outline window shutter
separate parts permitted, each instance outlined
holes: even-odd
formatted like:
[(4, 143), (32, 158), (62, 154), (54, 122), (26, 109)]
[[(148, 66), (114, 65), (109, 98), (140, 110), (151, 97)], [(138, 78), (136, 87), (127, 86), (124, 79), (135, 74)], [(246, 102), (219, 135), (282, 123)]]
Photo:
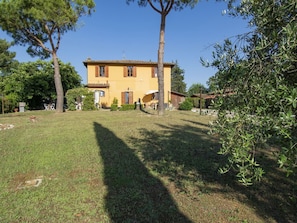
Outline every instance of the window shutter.
[(124, 67), (123, 68), (123, 73), (124, 77), (127, 77), (128, 73), (128, 67), (126, 66)]
[(136, 66), (133, 66), (133, 70), (132, 73), (133, 77), (136, 77)]
[(95, 77), (99, 77), (99, 66), (95, 66)]
[(109, 77), (109, 69), (108, 68), (110, 67), (106, 66), (105, 67), (105, 77)]
[(133, 92), (129, 92), (129, 104), (133, 104)]
[(154, 78), (155, 76), (155, 68), (153, 66), (151, 69), (151, 77)]
[(125, 92), (121, 92), (121, 105), (125, 104)]

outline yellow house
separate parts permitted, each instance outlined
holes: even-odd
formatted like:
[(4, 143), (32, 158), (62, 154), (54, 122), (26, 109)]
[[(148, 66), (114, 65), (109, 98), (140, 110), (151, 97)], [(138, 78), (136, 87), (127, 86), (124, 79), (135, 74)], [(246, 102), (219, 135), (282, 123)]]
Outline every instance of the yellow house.
[[(157, 66), (156, 62), (129, 60), (94, 60), (88, 59), (83, 62), (87, 69), (87, 86), (89, 90), (94, 92), (95, 102), (99, 107), (110, 107), (115, 97), (118, 101), (118, 105), (140, 103), (146, 106), (154, 106), (158, 100), (158, 89)], [(168, 103), (171, 99), (170, 97), (171, 83), (171, 70), (174, 65), (173, 63), (164, 63), (164, 104)]]

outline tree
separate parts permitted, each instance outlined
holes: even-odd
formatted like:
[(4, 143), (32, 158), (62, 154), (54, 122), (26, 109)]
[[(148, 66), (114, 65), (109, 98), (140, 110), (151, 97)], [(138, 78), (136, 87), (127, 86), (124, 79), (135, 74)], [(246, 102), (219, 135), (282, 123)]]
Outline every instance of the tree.
[[(161, 15), (160, 32), (159, 37), (158, 60), (158, 89), (159, 93), (158, 110), (158, 115), (163, 115), (165, 110), (164, 101), (164, 71), (163, 58), (164, 60), (165, 33), (166, 17), (172, 9), (175, 10), (181, 10), (185, 7), (190, 6), (190, 7), (194, 7), (198, 1), (199, 0), (137, 0), (139, 6), (143, 6), (145, 7), (148, 3), (152, 8), (152, 9)], [(126, 0), (127, 3), (132, 2), (134, 2), (134, 0)], [(159, 7), (156, 5), (159, 4)]]
[(184, 70), (180, 68), (177, 61), (176, 60), (175, 65), (172, 69), (171, 76), (171, 91), (175, 91), (181, 93), (186, 93), (186, 83), (184, 81)]
[(16, 54), (15, 52), (11, 52), (8, 50), (12, 45), (12, 43), (10, 43), (3, 39), (0, 39), (0, 78), (1, 76), (0, 83), (1, 101), (0, 100), (2, 114), (4, 114), (4, 87), (3, 80), (4, 76), (8, 75), (11, 71), (14, 66), (16, 66), (17, 62), (14, 58)]
[(10, 43), (3, 39), (0, 39), (0, 76), (4, 76), (8, 74), (15, 65), (18, 62), (14, 59), (16, 55), (16, 53), (15, 52), (11, 52), (8, 50), (12, 45), (12, 43)]
[[(4, 77), (4, 92), (10, 99), (12, 104), (16, 106), (16, 103), (21, 101), (26, 102), (30, 109), (38, 109), (43, 108), (43, 101), (47, 99), (54, 102), (56, 98), (55, 89), (54, 78), (53, 61), (46, 61), (38, 60), (34, 62), (20, 63), (18, 67), (14, 69), (10, 75)], [(81, 86), (81, 78), (70, 64), (65, 64), (60, 61), (59, 60), (59, 64), (61, 72), (61, 79), (63, 84), (63, 88), (67, 90), (77, 87)]]
[(195, 83), (197, 84), (193, 84), (189, 87), (188, 92), (188, 96), (190, 97), (194, 94), (207, 93), (207, 89), (204, 85), (200, 83)]
[(216, 82), (216, 80), (214, 76), (213, 76), (209, 78), (207, 82), (208, 87), (208, 91), (210, 92), (214, 92), (219, 91), (219, 88)]
[(296, 173), (297, 165), (297, 38), (297, 4), (295, 0), (279, 1), (272, 0), (256, 1), (251, 0), (238, 2), (231, 0), (229, 4), (230, 15), (241, 16), (247, 20), (253, 29), (250, 33), (238, 36), (236, 41), (227, 40), (221, 45), (216, 45), (213, 55), (214, 59), (209, 66), (217, 67), (218, 71), (213, 78), (214, 82), (223, 92), (227, 89), (232, 89), (234, 94), (216, 99), (215, 105), (218, 110), (218, 119), (211, 130), (221, 136), (221, 146), (220, 153), (228, 157), (228, 164), (220, 170), (223, 174), (231, 169), (236, 170), (239, 181), (245, 185), (251, 185), (255, 180), (260, 180), (265, 171), (258, 161), (259, 149), (267, 149), (272, 145), (278, 149), (278, 164), (290, 174)]
[(18, 45), (29, 45), (27, 52), (32, 56), (38, 56), (42, 59), (47, 58), (51, 56), (54, 64), (54, 80), (57, 97), (57, 112), (63, 112), (64, 93), (61, 78), (57, 52), (59, 48), (62, 35), (69, 31), (75, 30), (78, 19), (83, 15), (90, 14), (95, 5), (93, 0), (49, 0), (45, 1), (41, 0), (33, 0), (29, 1), (25, 0), (0, 0), (0, 27), (10, 35)]

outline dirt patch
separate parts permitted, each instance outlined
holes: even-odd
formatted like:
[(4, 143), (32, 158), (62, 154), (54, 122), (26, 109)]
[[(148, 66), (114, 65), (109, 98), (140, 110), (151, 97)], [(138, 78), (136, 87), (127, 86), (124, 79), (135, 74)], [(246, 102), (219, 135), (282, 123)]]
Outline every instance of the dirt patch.
[(0, 132), (2, 130), (6, 130), (14, 128), (14, 125), (12, 124), (1, 124), (0, 122)]

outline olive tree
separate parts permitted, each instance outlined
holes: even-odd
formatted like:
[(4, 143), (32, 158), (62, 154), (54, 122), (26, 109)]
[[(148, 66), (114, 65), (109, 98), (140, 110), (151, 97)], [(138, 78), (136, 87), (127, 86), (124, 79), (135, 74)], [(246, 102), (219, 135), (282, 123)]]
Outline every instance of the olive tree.
[(28, 45), (27, 52), (32, 56), (37, 56), (42, 59), (51, 57), (54, 64), (54, 74), (55, 86), (57, 97), (57, 112), (63, 112), (63, 107), (64, 93), (61, 78), (57, 52), (60, 46), (61, 36), (68, 31), (74, 31), (79, 18), (84, 15), (90, 14), (95, 5), (94, 0), (29, 0), (0, 0), (0, 27), (10, 35), (14, 40), (16, 44), (24, 45)]
[[(222, 96), (216, 100), (215, 105), (218, 110), (218, 119), (214, 124), (212, 130), (221, 137), (221, 148), (220, 153), (228, 157), (228, 163), (220, 172), (228, 172), (231, 168), (237, 170), (237, 175), (241, 183), (248, 185), (261, 178), (265, 171), (270, 171), (259, 163), (259, 149), (268, 149), (273, 145), (277, 150), (278, 162), (279, 166), (285, 169), (288, 175), (296, 173), (297, 161), (297, 61), (297, 4), (295, 0), (277, 1), (273, 0), (259, 1), (250, 0), (236, 1), (231, 0), (228, 5), (230, 14), (234, 16), (241, 16), (246, 19), (251, 27), (251, 32), (240, 35), (235, 40), (229, 39), (220, 45), (216, 45), (213, 55), (213, 60), (209, 65), (215, 67), (218, 71), (210, 81), (221, 90)], [(234, 94), (224, 95), (226, 90), (232, 90)]]

